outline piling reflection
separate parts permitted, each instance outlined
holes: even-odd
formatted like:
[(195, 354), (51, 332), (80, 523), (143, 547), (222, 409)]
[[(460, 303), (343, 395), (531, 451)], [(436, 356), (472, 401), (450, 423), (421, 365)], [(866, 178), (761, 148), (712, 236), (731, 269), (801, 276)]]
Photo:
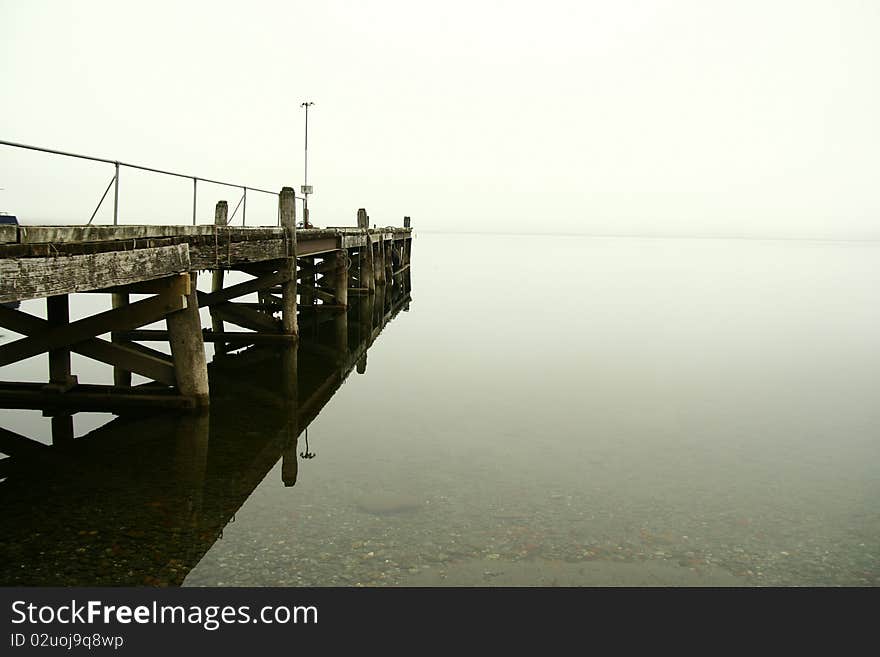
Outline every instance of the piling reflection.
[(45, 448), (0, 461), (0, 501), (4, 510), (0, 537), (0, 585), (178, 585), (218, 539), (237, 511), (280, 459), (282, 485), (294, 488), (299, 475), (299, 459), (311, 459), (316, 452), (308, 446), (307, 429), (351, 371), (366, 372), (366, 353), (385, 325), (409, 303), (409, 284), (401, 278), (392, 285), (377, 286), (375, 294), (350, 297), (348, 313), (315, 311), (303, 318), (300, 344), (286, 347), (255, 346), (217, 358), (209, 367), (212, 403), (204, 414), (121, 417), (59, 449)]

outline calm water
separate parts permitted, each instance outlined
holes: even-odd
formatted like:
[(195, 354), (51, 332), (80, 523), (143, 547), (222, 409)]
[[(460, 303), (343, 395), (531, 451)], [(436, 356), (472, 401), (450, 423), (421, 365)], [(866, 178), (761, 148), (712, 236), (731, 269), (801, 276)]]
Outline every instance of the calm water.
[[(72, 455), (16, 471), (1, 485), (0, 584), (319, 585), (880, 585), (880, 302), (880, 246), (873, 244), (766, 241), (672, 240), (422, 234), (414, 242), (411, 305), (388, 323), (369, 349), (365, 374), (351, 373), (308, 426), (308, 437), (291, 446), (290, 410), (269, 393), (282, 387), (282, 359), (276, 354), (211, 373), (215, 400), (208, 418), (147, 418), (91, 435)], [(300, 406), (319, 405), (321, 383), (346, 368), (332, 356), (335, 332), (327, 324), (316, 337), (324, 348), (299, 353)], [(2, 411), (3, 427), (45, 439), (48, 424), (36, 413)], [(41, 378), (46, 364), (36, 359), (3, 370), (3, 379)], [(366, 336), (354, 308), (348, 324), (348, 347), (354, 352)], [(82, 380), (110, 379), (109, 368), (76, 360)], [(81, 435), (108, 418), (82, 414), (75, 419)]]

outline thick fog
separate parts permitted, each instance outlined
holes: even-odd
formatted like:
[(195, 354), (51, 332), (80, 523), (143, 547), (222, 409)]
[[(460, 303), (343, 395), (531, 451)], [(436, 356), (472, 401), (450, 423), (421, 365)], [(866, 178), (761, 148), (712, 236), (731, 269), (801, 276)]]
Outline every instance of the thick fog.
[[(374, 224), (397, 224), (408, 214), (418, 229), (616, 234), (879, 238), (880, 94), (880, 3), (849, 0), (541, 2), (185, 2), (65, 2), (1, 0), (0, 139), (83, 153), (270, 189), (303, 184), (304, 102), (309, 99), (309, 177), (313, 223), (320, 225), (354, 225), (357, 207), (366, 207)], [(0, 148), (0, 210), (17, 214), (23, 222), (85, 223), (113, 174), (113, 167)], [(188, 222), (192, 213), (192, 182), (123, 170), (120, 180), (120, 222)], [(198, 194), (198, 221), (211, 222), (216, 199), (237, 203), (239, 191), (203, 185)], [(248, 196), (248, 223), (273, 223), (273, 199)], [(110, 203), (105, 203), (95, 222), (111, 222)]]

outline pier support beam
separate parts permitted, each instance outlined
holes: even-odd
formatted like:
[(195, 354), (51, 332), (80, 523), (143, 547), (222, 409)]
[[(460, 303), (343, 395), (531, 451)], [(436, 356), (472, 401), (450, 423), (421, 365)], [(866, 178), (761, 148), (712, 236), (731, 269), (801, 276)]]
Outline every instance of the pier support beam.
[[(220, 230), (216, 227), (226, 227), (228, 220), (228, 205), (227, 201), (219, 201), (215, 207), (215, 230)], [(224, 285), (224, 270), (218, 266), (212, 273), (212, 292), (217, 292), (222, 290)], [(222, 334), (224, 331), (224, 322), (215, 312), (211, 312), (212, 326), (213, 333)], [(225, 355), (227, 351), (226, 342), (215, 342), (215, 354), (221, 356)]]
[(333, 284), (335, 295), (337, 305), (347, 307), (348, 303), (348, 278), (349, 258), (347, 249), (340, 249), (335, 252), (334, 261), (333, 280)]
[[(114, 385), (123, 388), (131, 387), (132, 373), (118, 366), (114, 366), (113, 373)], [(111, 294), (111, 304), (113, 309), (120, 309), (130, 304), (130, 293), (120, 292)], [(116, 344), (122, 343), (115, 334), (111, 334), (111, 341)]]
[(393, 257), (394, 243), (393, 239), (384, 242), (385, 256), (384, 260), (386, 272), (385, 277), (386, 283), (393, 283), (393, 274), (394, 270), (393, 263)]
[[(62, 394), (77, 384), (77, 378), (71, 375), (71, 357), (69, 348), (64, 347), (48, 351), (50, 383), (46, 388)], [(57, 446), (69, 444), (74, 438), (72, 413), (61, 411), (53, 411), (51, 425), (52, 445)], [(59, 327), (69, 325), (69, 295), (47, 296), (47, 319), (50, 324)]]
[(299, 307), (315, 305), (315, 296), (311, 293), (310, 288), (316, 287), (316, 276), (315, 269), (316, 259), (313, 257), (300, 258), (300, 264), (303, 265), (301, 276), (300, 276), (303, 287), (300, 291), (300, 298)]
[[(66, 347), (49, 350), (49, 365), (50, 387), (63, 392), (77, 383), (76, 378), (71, 376), (71, 362), (70, 349)], [(67, 294), (47, 297), (47, 321), (54, 327), (63, 327), (69, 325), (69, 297)]]
[(207, 368), (199, 311), (197, 292), (197, 272), (180, 276), (189, 276), (189, 284), (186, 296), (186, 308), (168, 314), (166, 318), (177, 386), (182, 395), (193, 398), (197, 405), (208, 405), (209, 391)]
[(373, 252), (372, 242), (368, 234), (365, 238), (366, 244), (360, 250), (360, 269), (361, 287), (367, 288), (369, 294), (375, 293), (375, 286), (376, 284), (374, 271)]
[(282, 322), (284, 334), (298, 336), (299, 332), (297, 320), (297, 280), (296, 259), (295, 194), (293, 187), (283, 187), (279, 197), (281, 224), (285, 229), (289, 252), (283, 270), (287, 276), (287, 280), (281, 284), (282, 290)]
[(376, 257), (374, 261), (375, 265), (375, 276), (377, 285), (384, 286), (386, 282), (385, 249), (385, 243), (384, 239), (380, 234), (376, 247)]

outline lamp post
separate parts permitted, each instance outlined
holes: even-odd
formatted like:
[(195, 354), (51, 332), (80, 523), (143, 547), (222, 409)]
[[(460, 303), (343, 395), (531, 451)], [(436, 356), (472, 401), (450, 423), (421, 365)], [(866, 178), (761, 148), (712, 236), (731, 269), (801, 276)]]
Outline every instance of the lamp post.
[(301, 187), (301, 192), (304, 197), (304, 228), (312, 228), (309, 220), (308, 197), (312, 192), (312, 187), (308, 185), (307, 173), (308, 171), (308, 111), (310, 106), (314, 105), (313, 101), (302, 102), (301, 107), (305, 107), (305, 153), (304, 176), (304, 183)]

